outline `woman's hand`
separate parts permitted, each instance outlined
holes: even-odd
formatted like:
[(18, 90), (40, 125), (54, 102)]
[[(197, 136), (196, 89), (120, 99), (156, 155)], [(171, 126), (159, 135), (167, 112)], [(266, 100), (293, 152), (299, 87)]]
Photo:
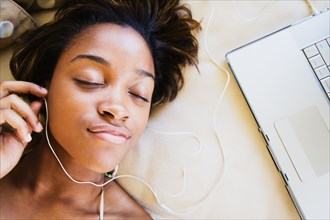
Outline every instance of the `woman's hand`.
[(1, 178), (10, 172), (16, 165), (20, 159), (26, 146), (31, 140), (31, 135), (32, 131), (41, 132), (43, 128), (39, 121), (38, 116), (42, 103), (38, 101), (35, 101), (29, 104), (22, 100), (19, 96), (19, 94), (32, 94), (38, 97), (45, 97), (47, 94), (47, 90), (33, 83), (21, 81), (5, 81), (0, 84), (0, 178)]

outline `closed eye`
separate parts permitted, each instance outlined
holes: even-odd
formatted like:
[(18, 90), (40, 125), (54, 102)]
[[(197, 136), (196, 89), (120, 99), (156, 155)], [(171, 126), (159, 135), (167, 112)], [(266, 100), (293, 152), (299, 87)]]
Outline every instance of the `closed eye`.
[(78, 79), (74, 79), (75, 82), (81, 85), (86, 86), (97, 87), (105, 85), (103, 83), (93, 82), (86, 81)]
[(149, 100), (146, 98), (142, 96), (132, 92), (129, 92), (129, 94), (136, 98), (140, 99), (145, 102), (148, 102), (149, 104)]

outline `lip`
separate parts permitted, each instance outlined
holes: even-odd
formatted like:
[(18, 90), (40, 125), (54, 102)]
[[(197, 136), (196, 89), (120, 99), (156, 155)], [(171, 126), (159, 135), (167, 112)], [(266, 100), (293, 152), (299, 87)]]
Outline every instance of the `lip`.
[(94, 135), (99, 138), (107, 142), (113, 143), (116, 144), (124, 144), (131, 136), (131, 135), (128, 129), (124, 127), (112, 125), (113, 124), (95, 124), (90, 126), (89, 126), (87, 130)]

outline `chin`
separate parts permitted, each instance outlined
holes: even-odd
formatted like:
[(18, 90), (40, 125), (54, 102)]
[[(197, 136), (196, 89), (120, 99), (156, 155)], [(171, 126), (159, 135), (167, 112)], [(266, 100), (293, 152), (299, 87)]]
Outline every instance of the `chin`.
[(85, 167), (90, 170), (98, 173), (104, 173), (114, 170), (116, 168), (117, 164), (111, 163), (111, 161), (107, 161), (107, 163), (103, 163), (99, 161), (98, 162), (92, 163), (90, 163), (86, 166)]
[[(89, 160), (88, 163), (83, 163), (81, 164), (83, 165), (85, 164), (85, 167), (88, 168), (88, 169), (98, 173), (104, 173), (109, 172), (115, 169), (119, 162), (111, 157), (104, 158), (104, 159), (99, 157), (98, 159), (93, 160)], [(93, 161), (95, 162), (90, 162)]]

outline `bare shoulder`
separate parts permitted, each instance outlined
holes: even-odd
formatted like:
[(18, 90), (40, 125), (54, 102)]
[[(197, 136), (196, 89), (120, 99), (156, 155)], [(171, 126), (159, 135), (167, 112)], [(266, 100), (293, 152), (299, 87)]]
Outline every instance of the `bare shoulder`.
[(111, 213), (112, 217), (115, 214), (121, 217), (121, 218), (130, 219), (128, 218), (135, 219), (152, 219), (148, 213), (125, 191), (119, 184), (114, 181), (113, 181), (104, 189), (105, 194), (104, 205), (106, 213)]

